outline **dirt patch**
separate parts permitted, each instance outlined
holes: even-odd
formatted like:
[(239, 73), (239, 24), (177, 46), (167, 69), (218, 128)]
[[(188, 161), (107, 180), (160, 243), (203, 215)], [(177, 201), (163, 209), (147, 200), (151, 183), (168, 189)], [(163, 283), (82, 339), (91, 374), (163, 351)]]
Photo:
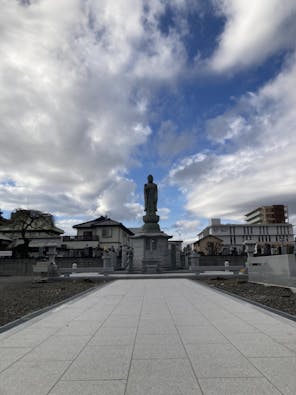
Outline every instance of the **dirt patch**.
[(0, 281), (0, 326), (22, 317), (27, 314), (45, 307), (55, 304), (83, 291), (105, 284), (105, 280), (82, 280), (82, 279), (62, 281), (35, 281), (24, 279), (22, 281), (18, 278), (14, 282), (12, 278), (5, 281)]
[(250, 283), (244, 280), (228, 279), (224, 280), (220, 279), (213, 280), (208, 280), (206, 281), (208, 285), (221, 289), (251, 300), (273, 308), (290, 314), (292, 315), (296, 315), (296, 294), (291, 291), (291, 289), (282, 287), (272, 286), (267, 286), (260, 284)]

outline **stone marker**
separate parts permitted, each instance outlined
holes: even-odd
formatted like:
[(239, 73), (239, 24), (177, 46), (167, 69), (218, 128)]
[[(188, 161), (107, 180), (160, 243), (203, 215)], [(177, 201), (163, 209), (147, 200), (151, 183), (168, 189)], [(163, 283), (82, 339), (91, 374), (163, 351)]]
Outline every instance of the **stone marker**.
[(229, 272), (229, 269), (230, 263), (228, 259), (226, 259), (224, 263), (225, 268), (225, 272)]
[(199, 256), (196, 252), (196, 251), (193, 250), (190, 255), (190, 269), (193, 270), (197, 270), (199, 267)]
[(103, 258), (102, 256), (103, 262), (103, 272), (105, 273), (109, 273), (114, 271), (114, 268), (112, 264), (112, 257), (110, 252), (108, 251), (104, 251)]

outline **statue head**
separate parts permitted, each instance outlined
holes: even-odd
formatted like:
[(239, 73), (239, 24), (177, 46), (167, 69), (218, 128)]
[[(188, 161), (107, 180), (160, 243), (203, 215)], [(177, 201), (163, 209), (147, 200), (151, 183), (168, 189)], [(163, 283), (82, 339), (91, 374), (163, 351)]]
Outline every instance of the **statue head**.
[(148, 175), (147, 179), (149, 183), (152, 183), (153, 181), (153, 176), (152, 175)]

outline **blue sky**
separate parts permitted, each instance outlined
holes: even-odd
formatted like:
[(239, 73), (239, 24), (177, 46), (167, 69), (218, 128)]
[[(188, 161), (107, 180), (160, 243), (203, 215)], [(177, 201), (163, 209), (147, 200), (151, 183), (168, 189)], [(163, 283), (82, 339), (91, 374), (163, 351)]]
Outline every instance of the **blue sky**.
[(0, 62), (0, 206), (6, 216), (16, 208), (34, 208), (54, 214), (58, 225), (68, 233), (73, 232), (71, 225), (106, 214), (128, 226), (141, 226), (143, 211), (143, 188), (147, 175), (151, 173), (159, 186), (159, 212), (162, 229), (178, 238), (189, 241), (214, 217), (221, 217), (224, 222), (241, 222), (249, 210), (263, 204), (288, 204), (291, 223), (296, 224), (296, 172), (295, 168), (296, 136), (296, 44), (296, 4), (294, 0), (125, 0), (30, 0), (22, 1), (0, 0), (1, 9)]

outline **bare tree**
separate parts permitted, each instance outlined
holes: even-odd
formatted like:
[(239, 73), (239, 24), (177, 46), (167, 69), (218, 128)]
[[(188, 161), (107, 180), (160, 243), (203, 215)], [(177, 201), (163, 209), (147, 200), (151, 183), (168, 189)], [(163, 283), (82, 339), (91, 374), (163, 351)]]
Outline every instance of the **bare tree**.
[(31, 210), (27, 210), (19, 209), (12, 213), (11, 217), (12, 225), (19, 239), (20, 239), (24, 242), (16, 248), (18, 252), (22, 258), (27, 258), (29, 255), (29, 244), (31, 240), (32, 236), (32, 232), (40, 230), (40, 218), (48, 215), (40, 212), (41, 211)]

